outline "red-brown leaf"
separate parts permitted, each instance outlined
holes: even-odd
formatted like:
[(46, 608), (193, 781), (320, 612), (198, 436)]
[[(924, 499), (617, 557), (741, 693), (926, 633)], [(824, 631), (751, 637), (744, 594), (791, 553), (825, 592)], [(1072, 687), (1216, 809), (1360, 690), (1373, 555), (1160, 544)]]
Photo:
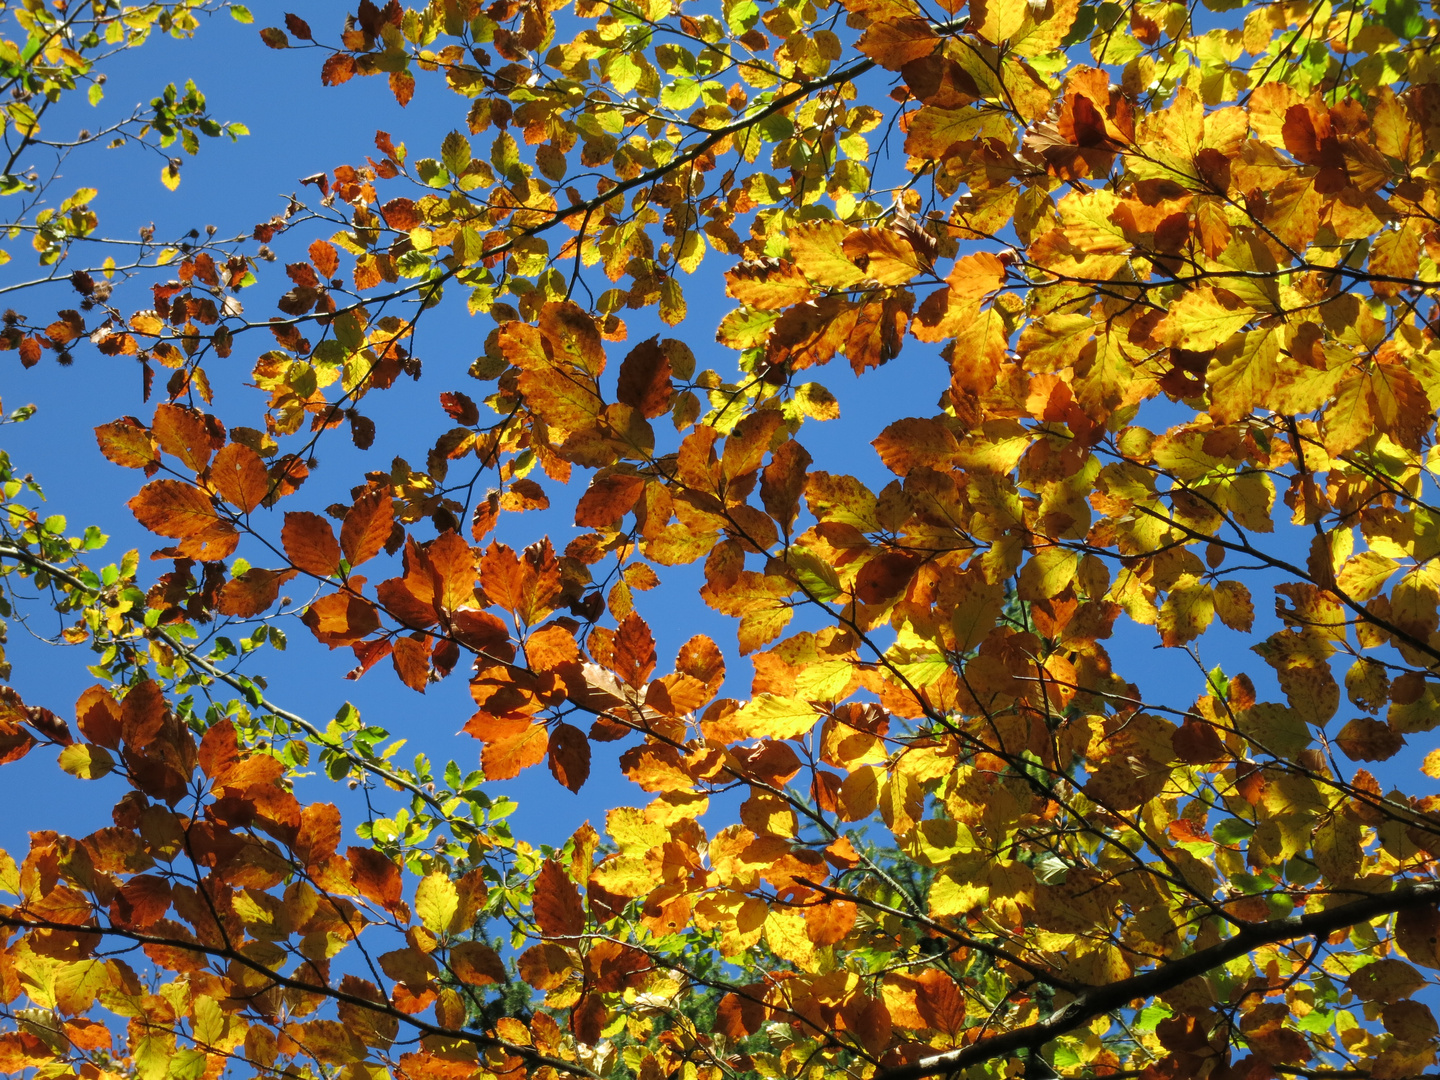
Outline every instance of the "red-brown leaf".
[(574, 938), (583, 931), (586, 920), (583, 903), (574, 884), (558, 862), (550, 860), (545, 862), (536, 878), (532, 909), (537, 925), (546, 937)]
[(672, 372), (669, 358), (661, 347), (657, 336), (640, 343), (622, 360), (617, 389), (617, 399), (641, 412), (648, 419), (664, 414), (669, 405), (672, 389), (670, 380)]
[(353, 57), (344, 53), (335, 53), (328, 57), (322, 64), (321, 73), (322, 84), (328, 86), (337, 86), (346, 82), (356, 74), (356, 65)]
[(393, 641), (392, 662), (397, 674), (406, 686), (420, 693), (424, 693), (429, 678), (429, 651), (423, 642), (409, 637), (401, 637)]
[(360, 895), (392, 911), (401, 902), (403, 882), (400, 868), (384, 855), (372, 849), (351, 846), (347, 850), (346, 856), (351, 865), (354, 883)]
[(578, 792), (588, 779), (591, 765), (591, 752), (588, 738), (580, 729), (565, 723), (559, 723), (551, 733), (548, 747), (550, 771), (561, 784), (573, 792)]
[(440, 393), (440, 400), (443, 410), (456, 422), (464, 426), (474, 426), (479, 420), (479, 408), (470, 397), (462, 392), (455, 391)]

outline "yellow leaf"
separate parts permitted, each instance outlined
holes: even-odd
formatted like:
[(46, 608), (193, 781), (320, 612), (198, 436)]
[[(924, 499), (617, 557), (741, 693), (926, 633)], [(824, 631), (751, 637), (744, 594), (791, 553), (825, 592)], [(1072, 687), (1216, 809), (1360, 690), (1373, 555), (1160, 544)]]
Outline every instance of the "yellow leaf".
[(416, 889), (415, 910), (426, 928), (437, 934), (442, 934), (451, 929), (450, 923), (458, 908), (459, 898), (455, 885), (445, 873), (435, 872), (422, 879)]
[(1440, 749), (1437, 749), (1429, 751), (1423, 761), (1421, 767), (1421, 771), (1426, 775), (1433, 778), (1440, 779)]
[(743, 706), (731, 719), (731, 724), (745, 733), (742, 737), (753, 738), (792, 739), (808, 731), (819, 718), (815, 709), (803, 698), (762, 693)]
[(1205, 287), (1185, 293), (1153, 332), (1156, 339), (1169, 346), (1199, 352), (1214, 349), (1244, 327), (1256, 314), (1254, 309), (1242, 303), (1231, 293)]
[(109, 773), (114, 767), (114, 760), (107, 750), (102, 747), (89, 744), (75, 743), (65, 748), (59, 755), (59, 765), (64, 771), (82, 779), (96, 779)]
[(1062, 547), (1047, 547), (1036, 553), (1022, 568), (1019, 580), (1018, 591), (1020, 598), (1027, 600), (1043, 600), (1056, 596), (1074, 581), (1080, 557), (1074, 552)]

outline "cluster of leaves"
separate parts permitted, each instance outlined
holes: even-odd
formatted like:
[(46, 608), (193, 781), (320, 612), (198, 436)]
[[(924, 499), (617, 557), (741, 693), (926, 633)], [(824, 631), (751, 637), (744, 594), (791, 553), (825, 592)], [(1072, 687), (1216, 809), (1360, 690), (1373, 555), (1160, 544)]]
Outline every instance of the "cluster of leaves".
[[(202, 16), (227, 7), (240, 22), (252, 19), (244, 7), (205, 0), (177, 0), (133, 6), (113, 0), (84, 0), (50, 5), (9, 0), (0, 4), (0, 88), (9, 98), (0, 111), (0, 196), (7, 196), (3, 227), (7, 241), (27, 238), (38, 258), (40, 277), (5, 284), (6, 294), (68, 279), (80, 298), (77, 309), (62, 309), (53, 322), (29, 326), (17, 311), (5, 311), (0, 350), (17, 350), (24, 367), (34, 366), (48, 349), (68, 364), (73, 343), (93, 333), (100, 345), (118, 312), (105, 306), (117, 281), (151, 272), (197, 246), (198, 230), (175, 243), (156, 243), (152, 225), (131, 241), (104, 236), (93, 203), (100, 191), (83, 186), (56, 203), (51, 200), (68, 159), (88, 147), (132, 147), (155, 155), (162, 165), (159, 179), (172, 192), (179, 185), (182, 158), (174, 155), (177, 142), (188, 156), (198, 153), (201, 137), (238, 139), (249, 132), (241, 122), (223, 124), (210, 115), (204, 95), (191, 80), (180, 90), (171, 82), (145, 107), (60, 134), (53, 130), (57, 124), (71, 125), (81, 100), (98, 113), (105, 95), (106, 62), (126, 51), (141, 47), (157, 32), (180, 40), (194, 35)], [(99, 307), (110, 317), (87, 330), (83, 313)], [(198, 248), (210, 247), (216, 231), (212, 226)], [(11, 263), (11, 253), (0, 249), (0, 267)]]
[[(23, 862), (5, 868), (0, 998), (17, 1026), (0, 1038), (3, 1067), (193, 1080), (238, 1064), (266, 1075), (477, 1080), (494, 1076), (858, 1078), (1110, 1076), (1401, 1080), (1435, 1064), (1440, 1028), (1420, 996), (1440, 966), (1440, 805), (1396, 757), (1440, 725), (1437, 275), (1440, 77), (1429, 50), (1440, 24), (1412, 3), (1262, 2), (1204, 16), (1182, 4), (915, 0), (736, 0), (699, 15), (668, 2), (364, 1), (332, 45), (296, 15), (260, 35), (270, 47), (320, 49), (325, 86), (383, 73), (402, 107), (425, 79), (464, 100), (464, 121), (425, 159), (380, 131), (374, 157), (309, 177), (319, 197), (255, 227), (252, 248), (180, 250), (143, 311), (10, 329), (25, 358), (89, 335), (101, 352), (171, 369), (165, 401), (95, 431), (105, 458), (143, 474), (128, 505), (174, 568), (142, 590), (135, 557), (97, 576), (58, 526), (16, 509), (0, 555), (55, 598), (101, 655), (69, 725), (10, 693), (0, 701), (9, 759), (48, 739), (74, 776), (121, 775), (129, 788), (108, 826), (81, 840), (38, 831)], [(324, 729), (274, 705), (240, 668), (295, 615), (319, 645), (353, 652), (356, 680), (385, 662), (411, 691), (464, 672), (482, 768), (400, 766), (349, 706)], [(339, 502), (309, 505), (316, 449), (327, 437), (385, 446), (367, 398), (423, 371), (414, 331), (450, 289), (495, 323), (463, 389), (439, 388), (434, 447), (363, 474)], [(886, 482), (870, 486), (804, 448), (804, 424), (837, 419), (839, 399), (809, 373), (843, 356), (860, 380), (904, 352), (902, 363), (944, 363), (949, 383), (932, 415), (894, 418), (873, 440)], [(624, 742), (618, 766), (646, 797), (548, 849), (513, 838), (485, 785), (543, 765), (570, 791), (585, 789), (595, 742)], [(718, 342), (737, 354), (733, 372), (701, 369), (691, 345), (659, 334), (633, 342), (626, 321), (686, 319), (683, 284), (711, 248), (727, 262)], [(647, 595), (700, 566), (702, 603), (737, 624), (734, 649), (698, 633), (662, 668)], [(404, 790), (409, 805), (367, 821), (343, 856), (337, 808), (299, 801), (292, 781), (315, 751), (330, 778)], [(294, 251), (275, 319), (247, 320), (234, 296), (258, 280), (272, 243)], [(1153, 686), (1132, 645), (1146, 629), (1193, 664), (1193, 685)], [(538, 537), (518, 515), (550, 508), (551, 490), (574, 489), (572, 534)], [(1264, 661), (1253, 675), (1207, 662), (1228, 638)], [(252, 357), (251, 390), (223, 385), (206, 363)], [(1277, 630), (1255, 634), (1258, 589), (1274, 592)], [(113, 955), (139, 945), (149, 973)], [(736, 791), (738, 822), (711, 806)], [(1440, 748), (1418, 770), (1440, 778)]]

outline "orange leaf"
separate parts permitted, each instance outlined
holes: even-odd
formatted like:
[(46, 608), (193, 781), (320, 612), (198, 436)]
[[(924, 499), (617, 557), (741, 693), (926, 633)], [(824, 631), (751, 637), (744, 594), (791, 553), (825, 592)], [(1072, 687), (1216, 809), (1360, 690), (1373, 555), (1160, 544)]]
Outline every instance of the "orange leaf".
[(321, 577), (329, 577), (338, 571), (342, 553), (330, 524), (320, 515), (304, 511), (293, 511), (285, 514), (281, 535), (282, 543), (288, 558), (297, 569)]
[(435, 582), (435, 606), (442, 611), (452, 612), (461, 608), (477, 606), (474, 593), (476, 576), (474, 553), (468, 543), (455, 531), (447, 531), (432, 541), (426, 549), (426, 555), (431, 565)]
[(490, 780), (514, 779), (524, 769), (539, 763), (545, 757), (548, 750), (548, 734), (544, 725), (531, 723), (517, 733), (486, 743), (482, 753), (481, 762), (486, 778)]
[(322, 278), (334, 278), (338, 270), (338, 253), (332, 245), (323, 239), (316, 239), (309, 247), (309, 257)]
[(119, 748), (121, 735), (120, 706), (102, 686), (91, 686), (82, 691), (76, 704), (77, 725), (88, 741), (114, 750)]
[(938, 46), (940, 39), (926, 19), (912, 16), (874, 22), (865, 32), (858, 43), (859, 50), (886, 69), (897, 71), (909, 62), (929, 56)]
[(819, 947), (836, 944), (847, 936), (856, 922), (858, 910), (853, 902), (841, 900), (832, 900), (806, 908), (806, 933), (810, 940)]
[(202, 414), (192, 408), (171, 404), (160, 404), (156, 409), (152, 431), (161, 448), (166, 452), (178, 458), (190, 469), (198, 474), (203, 471), (209, 461), (212, 450), (211, 432)]
[(395, 99), (401, 107), (407, 106), (413, 96), (415, 85), (414, 77), (407, 71), (391, 72), (389, 79), (389, 85)]
[(322, 84), (326, 86), (335, 86), (343, 84), (356, 74), (356, 65), (353, 57), (344, 53), (335, 53), (325, 59), (321, 71)]
[(206, 494), (191, 484), (173, 480), (157, 480), (146, 485), (127, 504), (142, 525), (161, 536), (182, 539), (207, 533), (226, 523), (219, 517)]
[[(310, 604), (301, 618), (319, 641), (333, 648), (344, 645), (351, 645), (366, 637), (381, 626), (375, 607), (370, 602), (349, 592), (338, 591), (322, 597)], [(364, 580), (356, 578), (354, 583), (357, 587)]]
[(252, 512), (269, 493), (270, 483), (267, 470), (258, 453), (243, 443), (232, 442), (221, 449), (211, 467), (210, 480), (220, 496), (246, 514)]
[(295, 576), (295, 570), (275, 571), (259, 568), (251, 568), (223, 585), (219, 590), (216, 597), (217, 610), (222, 614), (243, 618), (252, 618), (266, 610), (274, 603), (283, 584)]
[(491, 602), (521, 618), (526, 624), (535, 625), (559, 606), (563, 596), (563, 586), (558, 562), (548, 538), (524, 550), (523, 559), (516, 556), (512, 549), (494, 540), (480, 559), (480, 580), (485, 595)]
[(146, 679), (131, 686), (121, 704), (121, 727), (125, 743), (132, 749), (141, 749), (150, 744), (159, 734), (164, 724), (166, 708), (166, 703), (162, 689), (153, 681)]
[(470, 941), (458, 944), (450, 951), (449, 964), (457, 979), (468, 985), (482, 986), (506, 981), (506, 972), (503, 962), (494, 950), (483, 943)]
[(594, 476), (589, 487), (577, 503), (575, 513), (575, 523), (583, 527), (603, 528), (617, 524), (637, 503), (646, 487), (644, 478), (634, 474), (602, 471)]
[(771, 463), (764, 468), (761, 478), (761, 500), (768, 514), (787, 531), (792, 527), (799, 510), (799, 499), (804, 490), (807, 470), (813, 460), (804, 447), (792, 440), (784, 442), (773, 452)]
[(636, 612), (631, 612), (620, 624), (615, 633), (613, 655), (608, 665), (624, 682), (637, 688), (642, 687), (654, 670), (657, 660), (653, 636), (647, 623)]
[(130, 468), (150, 468), (158, 463), (154, 441), (145, 426), (136, 418), (127, 416), (95, 428), (96, 439), (102, 454), (113, 463)]
[(558, 944), (544, 942), (527, 950), (519, 957), (517, 966), (522, 979), (533, 988), (541, 990), (555, 989), (564, 984), (572, 967), (567, 951)]
[(365, 493), (357, 499), (343, 521), (339, 540), (341, 549), (352, 568), (358, 566), (379, 554), (392, 531), (394, 523), (393, 507), (389, 492), (382, 488)]

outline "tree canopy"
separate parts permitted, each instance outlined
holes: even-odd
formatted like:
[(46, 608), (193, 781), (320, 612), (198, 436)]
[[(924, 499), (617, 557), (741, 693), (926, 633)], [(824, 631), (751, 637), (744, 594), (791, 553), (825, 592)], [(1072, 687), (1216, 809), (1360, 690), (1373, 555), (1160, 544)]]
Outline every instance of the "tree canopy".
[[(43, 462), (0, 461), (0, 616), (59, 612), (54, 669), (89, 670), (75, 704), (0, 689), (0, 761), (57, 751), (61, 771), (120, 797), (83, 837), (48, 829), (43, 807), (4, 806), (32, 828), (29, 852), (0, 853), (0, 1070), (53, 1080), (383, 1080), (920, 1080), (924, 1077), (1403, 1080), (1436, 1063), (1440, 935), (1440, 502), (1434, 421), (1439, 398), (1440, 22), (1416, 0), (691, 0), (363, 0), (341, 27), (290, 15), (260, 32), (269, 62), (313, 71), (316, 117), (367, 78), (454, 120), (435, 146), (393, 130), (312, 176), (266, 220), (180, 235), (107, 236), (91, 206), (96, 189), (62, 190), (54, 162), (103, 148), (156, 156), (160, 207), (204, 137), (245, 137), (191, 83), (77, 134), (63, 127), (86, 110), (108, 116), (103, 74), (115, 56), (250, 11), (214, 0), (8, 0), (0, 5), (10, 302), (0, 334), (12, 397), (36, 364), (139, 365), (144, 389), (96, 431), (95, 506), (42, 505)], [(583, 792), (596, 743), (614, 743), (634, 794), (556, 847), (514, 836), (490, 784), (534, 770)], [(468, 682), (477, 759), (402, 763), (392, 741), (426, 733), (363, 715), (366, 687), (394, 679), (418, 694), (442, 679)], [(884, 364), (946, 371), (940, 400), (908, 402), (848, 458), (812, 457), (806, 439)], [(264, 671), (329, 650), (353, 652), (354, 705), (314, 718), (270, 698)], [(70, 533), (115, 491), (154, 539), (148, 550), (109, 554), (99, 528)], [(428, 386), (425, 413), (377, 425), (385, 394), (406, 379)], [(368, 815), (342, 823), (343, 793), (309, 802), (311, 773), (367, 794)], [(364, 452), (365, 469), (335, 477), (317, 459), (338, 441)], [(464, 306), (471, 335), (418, 336), (442, 310)], [(872, 447), (887, 477), (871, 486), (851, 474)], [(1156, 681), (1152, 645), (1189, 665)], [(731, 627), (688, 636), (702, 606)]]

